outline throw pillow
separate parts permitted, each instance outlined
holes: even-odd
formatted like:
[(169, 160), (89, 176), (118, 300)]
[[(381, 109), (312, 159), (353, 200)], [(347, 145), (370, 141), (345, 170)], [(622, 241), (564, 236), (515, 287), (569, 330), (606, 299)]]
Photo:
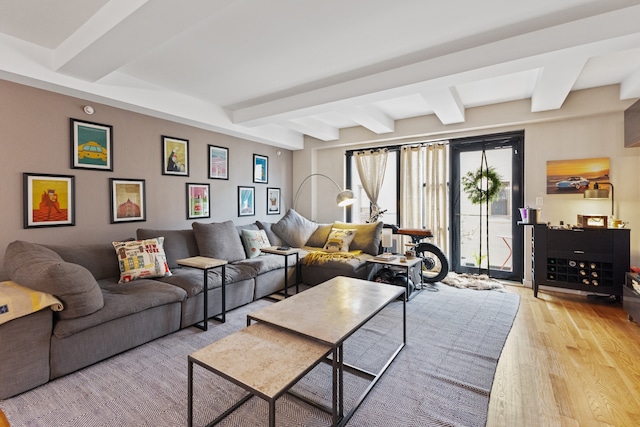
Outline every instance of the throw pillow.
[(355, 236), (357, 230), (353, 229), (344, 229), (332, 228), (323, 249), (326, 252), (349, 252), (349, 247)]
[(357, 230), (357, 234), (351, 245), (351, 250), (361, 250), (364, 252), (374, 256), (378, 254), (381, 242), (383, 223), (381, 222), (362, 224), (358, 224), (337, 222), (333, 224), (333, 228), (349, 229), (353, 229)]
[(282, 239), (272, 230), (272, 226), (276, 223), (257, 221), (256, 222), (259, 228), (265, 231), (270, 242), (274, 246), (280, 246), (283, 244)]
[(303, 247), (317, 228), (317, 224), (309, 220), (302, 216), (293, 209), (289, 209), (286, 215), (275, 224), (272, 226), (272, 230), (289, 246), (298, 248)]
[(233, 262), (246, 259), (245, 252), (238, 232), (232, 220), (220, 223), (213, 223), (207, 224), (195, 222), (192, 224), (198, 248), (201, 256), (225, 260), (229, 262)]
[(63, 303), (64, 308), (57, 316), (62, 319), (69, 319), (89, 315), (101, 309), (104, 304), (102, 290), (93, 276), (87, 269), (77, 264), (66, 262), (54, 251), (43, 246), (23, 241), (14, 241), (7, 246), (4, 261), (8, 276), (13, 281), (29, 288), (54, 295)]
[(329, 234), (333, 227), (333, 224), (320, 224), (314, 232), (310, 237), (306, 243), (306, 246), (318, 248), (323, 247), (328, 238)]
[(153, 239), (135, 240), (120, 242), (112, 242), (118, 258), (119, 266), (121, 273), (119, 283), (124, 283), (143, 278), (148, 278), (170, 276), (171, 272), (168, 266), (165, 253), (163, 247), (164, 237), (159, 237)]
[(267, 236), (266, 232), (263, 230), (256, 230), (242, 229), (242, 239), (246, 253), (248, 258), (254, 258), (261, 255), (261, 249), (266, 247), (270, 247), (271, 245)]

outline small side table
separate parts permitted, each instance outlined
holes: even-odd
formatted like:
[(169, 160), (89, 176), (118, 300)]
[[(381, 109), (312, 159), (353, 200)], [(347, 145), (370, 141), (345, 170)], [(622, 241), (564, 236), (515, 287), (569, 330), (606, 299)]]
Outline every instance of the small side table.
[(262, 252), (272, 254), (284, 256), (285, 264), (284, 271), (285, 269), (284, 288), (284, 297), (286, 298), (289, 296), (288, 291), (288, 259), (290, 255), (295, 255), (296, 259), (295, 270), (295, 279), (296, 293), (299, 293), (299, 255), (300, 249), (296, 248), (292, 248), (287, 250), (281, 250), (274, 246), (270, 247), (260, 249)]
[[(412, 259), (407, 258), (405, 263), (400, 261), (402, 256), (398, 255), (396, 258), (390, 261), (380, 260), (373, 258), (367, 260), (368, 263), (397, 268), (406, 268), (407, 276), (407, 280), (405, 296), (405, 301), (409, 301), (411, 299), (420, 292), (421, 292), (423, 287), (422, 276), (422, 258), (420, 257), (410, 258)], [(410, 294), (411, 291), (409, 286), (410, 272), (411, 268), (419, 264), (420, 271), (420, 288), (416, 287), (413, 293)]]
[(204, 331), (208, 330), (208, 271), (215, 268), (221, 267), (221, 305), (222, 311), (219, 316), (212, 317), (224, 324), (226, 320), (226, 295), (225, 291), (226, 285), (226, 267), (227, 261), (218, 259), (199, 256), (176, 260), (177, 264), (184, 266), (203, 270), (204, 274), (203, 287), (203, 297), (204, 301), (203, 314), (203, 325), (196, 324), (192, 325)]

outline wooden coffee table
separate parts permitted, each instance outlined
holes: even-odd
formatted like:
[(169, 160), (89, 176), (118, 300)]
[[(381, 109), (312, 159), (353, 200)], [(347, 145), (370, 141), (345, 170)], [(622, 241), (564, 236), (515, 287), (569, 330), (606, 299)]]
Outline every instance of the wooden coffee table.
[[(309, 338), (330, 346), (337, 358), (337, 364), (334, 363), (333, 384), (333, 407), (338, 406), (337, 420), (334, 418), (334, 425), (344, 425), (352, 416), (380, 378), (406, 344), (406, 298), (402, 297), (403, 309), (403, 324), (402, 341), (392, 355), (379, 372), (373, 373), (345, 364), (343, 360), (343, 342), (389, 304), (405, 294), (405, 288), (392, 285), (388, 285), (352, 278), (338, 276), (326, 282), (252, 313), (247, 316), (247, 324), (251, 325), (253, 321), (269, 324), (290, 332)], [(345, 368), (351, 372), (356, 372), (359, 376), (368, 378), (371, 382), (354, 407), (344, 416), (343, 375)], [(326, 410), (326, 408), (314, 405)]]

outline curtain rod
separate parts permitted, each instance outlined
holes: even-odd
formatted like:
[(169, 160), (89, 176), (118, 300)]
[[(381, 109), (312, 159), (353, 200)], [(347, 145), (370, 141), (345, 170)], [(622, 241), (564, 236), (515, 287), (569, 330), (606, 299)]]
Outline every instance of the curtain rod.
[(387, 146), (373, 148), (369, 148), (353, 150), (347, 150), (345, 153), (348, 155), (352, 155), (358, 152), (368, 151), (372, 150), (385, 149), (393, 151), (399, 151), (402, 147), (409, 146), (418, 146), (441, 145), (449, 145), (449, 140), (441, 140), (437, 141), (422, 142), (412, 143), (405, 143)]

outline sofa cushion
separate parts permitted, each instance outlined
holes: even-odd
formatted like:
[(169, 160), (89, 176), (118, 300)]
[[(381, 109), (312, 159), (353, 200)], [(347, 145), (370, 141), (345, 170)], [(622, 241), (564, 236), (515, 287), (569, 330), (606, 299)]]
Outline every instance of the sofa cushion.
[(52, 250), (43, 246), (22, 241), (14, 241), (8, 245), (5, 255), (5, 267), (10, 279), (19, 284), (38, 291), (49, 293), (60, 299), (64, 306), (64, 310), (58, 313), (60, 319), (70, 319), (88, 315), (101, 309), (104, 304), (103, 296), (100, 287), (92, 274), (85, 268), (80, 265), (66, 262), (56, 253)]
[(306, 246), (319, 248), (323, 247), (326, 242), (329, 235), (333, 227), (333, 223), (329, 224), (319, 224), (314, 232), (310, 237), (306, 243)]
[(207, 257), (225, 260), (232, 262), (247, 258), (246, 257), (238, 232), (233, 222), (230, 220), (222, 223), (213, 223), (207, 224), (196, 222), (192, 224), (200, 255)]
[(265, 231), (270, 242), (274, 246), (281, 246), (283, 243), (282, 239), (272, 230), (272, 226), (276, 223), (269, 222), (255, 221), (259, 228)]
[(317, 224), (309, 220), (302, 216), (293, 209), (290, 209), (285, 216), (272, 226), (272, 230), (289, 246), (298, 248), (303, 247), (317, 228)]
[(383, 223), (379, 222), (368, 224), (361, 224), (349, 223), (335, 222), (333, 226), (335, 228), (352, 229), (358, 230), (350, 246), (350, 250), (361, 250), (364, 252), (374, 256), (378, 254), (381, 241)]
[(116, 254), (110, 242), (102, 243), (75, 245), (68, 244), (66, 245), (43, 245), (57, 253), (64, 261), (80, 265), (88, 269), (97, 281), (107, 278), (119, 277), (120, 273)]
[(73, 320), (62, 320), (55, 323), (53, 334), (59, 338), (64, 338), (98, 325), (120, 318), (144, 311), (151, 308), (182, 301), (186, 299), (186, 292), (178, 287), (163, 283), (153, 279), (142, 279), (120, 285), (113, 280), (107, 280), (101, 282), (104, 295), (104, 308), (92, 314)]
[(164, 243), (163, 245), (169, 269), (174, 269), (178, 267), (176, 260), (198, 256), (199, 254), (198, 248), (193, 229), (175, 230), (141, 229), (136, 230), (136, 237), (141, 240), (159, 237), (164, 237)]
[(120, 278), (119, 283), (124, 283), (144, 278), (152, 278), (157, 277), (170, 276), (171, 272), (168, 266), (165, 253), (163, 247), (164, 237), (158, 237), (158, 238), (120, 242), (112, 242), (113, 246), (118, 257), (120, 272)]
[(357, 230), (351, 229), (332, 228), (326, 241), (322, 249), (327, 252), (348, 252), (351, 243), (356, 235)]
[(247, 254), (247, 258), (254, 258), (259, 256), (262, 254), (261, 249), (263, 248), (270, 247), (271, 245), (265, 231), (263, 230), (254, 230), (242, 229), (242, 240), (246, 254)]

